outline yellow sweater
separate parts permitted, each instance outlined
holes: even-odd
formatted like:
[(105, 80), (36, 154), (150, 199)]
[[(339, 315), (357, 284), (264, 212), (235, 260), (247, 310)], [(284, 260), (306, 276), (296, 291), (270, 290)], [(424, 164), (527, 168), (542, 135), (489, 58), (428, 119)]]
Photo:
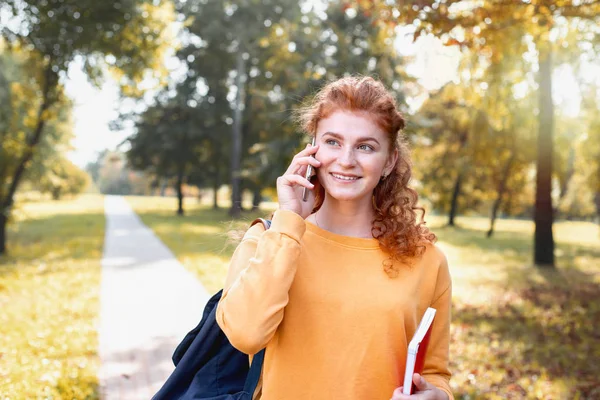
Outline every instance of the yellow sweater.
[(217, 310), (217, 321), (235, 348), (251, 356), (266, 346), (262, 378), (262, 400), (389, 400), (395, 388), (402, 385), (408, 343), (427, 307), (435, 307), (437, 311), (425, 363), (424, 376), (430, 383), (445, 391), (453, 399), (449, 386), (448, 354), (451, 295), (451, 281), (445, 256), (436, 246), (429, 245), (424, 255), (411, 265), (401, 266), (399, 277), (392, 279), (385, 272), (381, 262), (389, 258), (381, 251), (377, 239), (347, 237), (323, 230), (290, 211), (280, 210), (275, 212), (271, 228), (267, 231), (259, 224), (249, 229), (232, 257), (223, 295)]

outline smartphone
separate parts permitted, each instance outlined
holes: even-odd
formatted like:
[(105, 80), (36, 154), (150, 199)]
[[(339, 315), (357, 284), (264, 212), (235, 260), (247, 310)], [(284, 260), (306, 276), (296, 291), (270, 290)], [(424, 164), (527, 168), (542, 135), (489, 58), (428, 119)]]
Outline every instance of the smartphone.
[[(305, 178), (309, 181), (313, 171), (313, 166), (309, 164), (307, 167)], [(306, 202), (308, 198), (308, 190), (305, 186), (303, 189), (302, 201)], [(311, 146), (315, 147), (316, 141), (316, 135), (315, 135), (312, 140)], [(314, 159), (314, 154), (312, 156)]]

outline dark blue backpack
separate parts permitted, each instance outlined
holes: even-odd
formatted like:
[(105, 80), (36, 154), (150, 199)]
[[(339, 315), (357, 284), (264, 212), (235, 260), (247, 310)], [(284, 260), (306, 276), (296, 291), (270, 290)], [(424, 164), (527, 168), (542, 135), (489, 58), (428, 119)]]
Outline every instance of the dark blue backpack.
[[(177, 347), (172, 358), (175, 365), (175, 369), (159, 391), (153, 396), (151, 400), (251, 400), (259, 380), (264, 359), (264, 349), (255, 355), (251, 366), (248, 365), (248, 355), (234, 348), (216, 322), (216, 308), (222, 294), (222, 289), (210, 299), (205, 307), (201, 321), (193, 330), (188, 333)], [(262, 222), (267, 230), (270, 226), (270, 220), (257, 219), (253, 223)]]

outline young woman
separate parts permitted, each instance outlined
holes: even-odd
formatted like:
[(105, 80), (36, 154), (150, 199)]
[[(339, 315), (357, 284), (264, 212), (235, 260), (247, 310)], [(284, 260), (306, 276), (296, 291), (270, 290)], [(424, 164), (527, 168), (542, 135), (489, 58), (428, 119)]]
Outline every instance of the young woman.
[[(271, 228), (266, 233), (260, 223), (249, 229), (233, 255), (221, 300), (217, 310), (217, 322), (235, 347), (251, 356), (266, 347), (261, 386), (254, 395), (264, 400), (343, 399), (348, 400), (453, 399), (449, 384), (448, 358), (451, 281), (445, 255), (433, 244), (437, 238), (416, 217), (418, 194), (407, 185), (412, 177), (408, 147), (400, 133), (405, 124), (393, 98), (381, 83), (371, 78), (349, 77), (327, 84), (299, 114), (303, 129), (316, 139), (314, 147), (309, 145), (295, 156), (286, 172), (277, 181), (279, 208), (273, 215)], [(412, 377), (418, 392), (410, 396), (401, 394), (408, 344), (428, 306), (437, 310), (422, 376), (416, 374)], [(307, 181), (305, 174), (309, 164), (316, 170), (316, 176)], [(305, 202), (302, 198), (303, 187), (311, 192)]]

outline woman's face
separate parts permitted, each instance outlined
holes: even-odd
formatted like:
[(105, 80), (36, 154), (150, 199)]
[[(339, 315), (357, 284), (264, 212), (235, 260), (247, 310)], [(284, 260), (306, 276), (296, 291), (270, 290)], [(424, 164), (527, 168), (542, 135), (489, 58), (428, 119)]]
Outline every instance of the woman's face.
[(389, 174), (397, 158), (397, 151), (389, 152), (391, 144), (387, 134), (383, 130), (364, 114), (340, 110), (319, 121), (316, 134), (317, 143), (321, 146), (315, 156), (322, 164), (317, 170), (318, 179), (328, 195), (339, 201), (360, 201), (368, 199), (370, 205), (372, 193), (384, 173)]

